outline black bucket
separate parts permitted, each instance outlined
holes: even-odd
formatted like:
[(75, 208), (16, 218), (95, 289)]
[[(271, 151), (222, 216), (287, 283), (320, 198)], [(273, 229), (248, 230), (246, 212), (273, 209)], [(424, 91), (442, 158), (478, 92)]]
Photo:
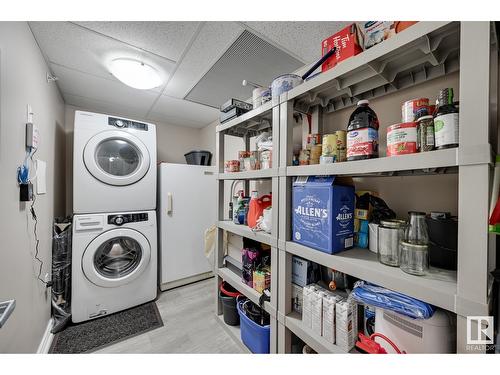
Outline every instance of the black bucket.
[(240, 294), (227, 283), (223, 282), (220, 288), (219, 297), (222, 303), (223, 315), (224, 322), (229, 325), (233, 326), (237, 326), (240, 324), (240, 320), (236, 305), (236, 297)]

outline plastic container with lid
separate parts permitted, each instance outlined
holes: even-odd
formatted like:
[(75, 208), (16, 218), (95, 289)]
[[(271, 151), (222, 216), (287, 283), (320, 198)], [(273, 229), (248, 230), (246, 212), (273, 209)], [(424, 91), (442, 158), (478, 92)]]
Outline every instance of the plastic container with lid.
[(436, 149), (443, 149), (447, 148), (458, 147), (459, 141), (459, 110), (453, 99), (453, 88), (447, 88), (440, 91), (438, 98), (438, 109), (434, 120), (435, 144)]
[(360, 100), (355, 111), (351, 114), (347, 129), (347, 161), (367, 159), (378, 157), (378, 135), (379, 123), (377, 115), (369, 106), (369, 100)]

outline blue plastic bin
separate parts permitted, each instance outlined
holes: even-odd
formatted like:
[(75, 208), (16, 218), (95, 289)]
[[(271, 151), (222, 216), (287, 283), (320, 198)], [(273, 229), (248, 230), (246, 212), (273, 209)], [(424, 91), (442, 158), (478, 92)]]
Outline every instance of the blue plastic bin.
[(270, 325), (262, 326), (259, 325), (246, 316), (242, 308), (242, 304), (246, 300), (238, 299), (237, 308), (240, 318), (240, 332), (243, 343), (250, 349), (252, 353), (259, 354), (270, 354)]

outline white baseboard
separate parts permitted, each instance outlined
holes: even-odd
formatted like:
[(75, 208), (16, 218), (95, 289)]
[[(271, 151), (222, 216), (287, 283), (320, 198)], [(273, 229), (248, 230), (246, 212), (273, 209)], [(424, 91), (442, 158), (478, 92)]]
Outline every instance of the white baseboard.
[(51, 332), (54, 322), (52, 318), (50, 318), (48, 322), (43, 336), (42, 337), (41, 341), (37, 350), (37, 354), (47, 354), (49, 351), (54, 336)]
[(160, 291), (164, 291), (199, 281), (213, 277), (214, 275), (212, 271), (211, 271), (197, 275), (192, 276), (182, 279), (166, 283), (161, 284), (160, 287)]

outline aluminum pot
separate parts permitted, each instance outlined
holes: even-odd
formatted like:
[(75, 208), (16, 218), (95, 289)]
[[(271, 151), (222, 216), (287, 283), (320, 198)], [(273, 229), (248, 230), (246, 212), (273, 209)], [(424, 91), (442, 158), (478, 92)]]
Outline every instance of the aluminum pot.
[(286, 92), (303, 83), (303, 79), (299, 76), (294, 74), (286, 74), (279, 76), (273, 80), (271, 87), (272, 96), (275, 97), (280, 95)]

